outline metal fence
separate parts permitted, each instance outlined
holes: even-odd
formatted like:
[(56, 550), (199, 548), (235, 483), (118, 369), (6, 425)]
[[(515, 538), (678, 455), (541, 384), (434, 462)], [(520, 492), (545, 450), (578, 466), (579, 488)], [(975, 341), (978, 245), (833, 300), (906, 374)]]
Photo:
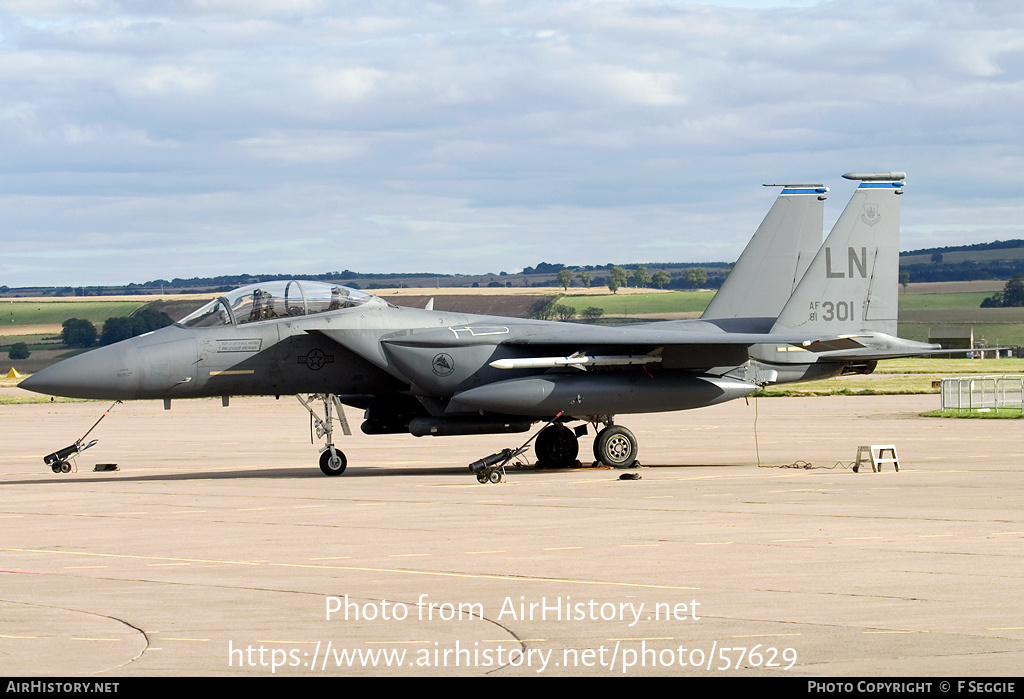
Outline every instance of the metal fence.
[(955, 410), (987, 411), (997, 409), (1015, 409), (1024, 413), (1024, 375), (995, 375), (991, 376), (976, 376), (942, 379), (941, 388), (941, 407), (942, 411)]

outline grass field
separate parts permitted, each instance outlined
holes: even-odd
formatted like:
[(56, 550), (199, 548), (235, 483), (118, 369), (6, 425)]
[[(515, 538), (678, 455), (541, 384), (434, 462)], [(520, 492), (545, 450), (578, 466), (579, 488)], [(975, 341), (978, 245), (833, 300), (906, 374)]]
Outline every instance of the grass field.
[(104, 322), (107, 318), (126, 316), (146, 303), (135, 301), (28, 301), (10, 300), (0, 302), (0, 324), (21, 326), (60, 324), (71, 318), (85, 319), (98, 324)]
[[(635, 293), (628, 295), (596, 295), (578, 296), (571, 293), (560, 298), (557, 303), (572, 306), (579, 313), (591, 306), (600, 308), (608, 315), (647, 314), (689, 312), (703, 312), (714, 296), (714, 290), (664, 292), (647, 294)], [(972, 311), (979, 308), (982, 301), (992, 294), (981, 292), (967, 293), (927, 294), (900, 294), (899, 299), (899, 310), (963, 310)], [(965, 314), (957, 313), (957, 318), (948, 322), (960, 323)]]
[[(980, 302), (990, 294), (982, 292), (975, 293), (921, 294), (899, 295), (900, 320), (898, 333), (901, 337), (919, 341), (928, 341), (931, 327), (938, 325), (973, 325), (976, 340), (984, 340), (989, 347), (1024, 347), (1024, 309), (980, 309)], [(554, 303), (574, 307), (578, 319), (587, 307), (599, 307), (606, 316), (617, 317), (666, 315), (683, 312), (702, 313), (714, 295), (714, 291), (678, 291), (624, 296), (617, 295), (563, 296)]]
[(573, 307), (579, 314), (588, 307), (598, 307), (607, 315), (624, 315), (693, 312), (703, 312), (714, 295), (714, 291), (704, 290), (700, 291), (683, 291), (622, 295), (596, 295), (581, 296), (567, 295), (558, 299), (556, 303)]
[[(972, 325), (976, 341), (984, 339), (988, 347), (1017, 347), (1024, 346), (1024, 324), (1001, 323), (995, 324), (973, 324), (969, 322), (961, 324)], [(924, 323), (904, 323), (900, 322), (898, 328), (898, 333), (901, 338), (926, 342), (931, 325)], [(951, 324), (958, 324), (952, 320)]]
[(1024, 418), (1024, 412), (1016, 408), (1000, 408), (996, 409), (964, 410), (948, 410), (944, 411), (940, 409), (926, 412), (921, 414), (922, 417), (958, 418), (977, 419), (1019, 419)]
[[(966, 261), (982, 262), (992, 260), (1015, 260), (1024, 258), (1024, 248), (1002, 248), (1004, 249), (981, 250), (950, 252), (943, 253), (943, 263), (954, 264)], [(921, 254), (923, 255), (900, 256), (900, 265), (927, 264), (931, 262), (931, 254)]]
[(941, 390), (931, 384), (944, 378), (971, 375), (1015, 374), (1024, 373), (1024, 360), (1017, 358), (989, 359), (984, 360), (964, 359), (907, 358), (880, 361), (872, 374), (843, 376), (830, 379), (765, 387), (754, 395), (769, 397), (799, 396), (860, 395), (913, 394), (938, 394)]
[(50, 332), (37, 334), (25, 335), (4, 335), (0, 332), (0, 352), (7, 352), (11, 344), (22, 342), (28, 345), (30, 349), (47, 349), (43, 345), (51, 344), (47, 340), (52, 340), (56, 334), (59, 335), (61, 329), (56, 327), (56, 333)]
[[(58, 397), (53, 397), (30, 394), (26, 392), (13, 390), (21, 379), (14, 379), (0, 378), (0, 405), (42, 404), (47, 403), (58, 403), (89, 402), (77, 399)], [(0, 374), (1, 378), (6, 374)]]
[(926, 294), (900, 294), (899, 299), (899, 310), (957, 309), (979, 309), (982, 301), (992, 294), (988, 293), (975, 292), (970, 293)]

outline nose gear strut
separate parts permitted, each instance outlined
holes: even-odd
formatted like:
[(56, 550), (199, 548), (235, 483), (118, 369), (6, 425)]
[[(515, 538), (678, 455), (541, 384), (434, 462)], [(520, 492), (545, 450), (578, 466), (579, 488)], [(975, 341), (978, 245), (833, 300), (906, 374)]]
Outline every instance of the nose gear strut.
[[(351, 432), (341, 404), (336, 395), (332, 394), (310, 394), (307, 399), (299, 395), (295, 396), (311, 415), (311, 443), (313, 439), (313, 432), (315, 428), (317, 438), (326, 438), (326, 445), (321, 449), (320, 468), (324, 474), (333, 476), (342, 474), (347, 466), (347, 460), (343, 452), (335, 447), (333, 443), (334, 420), (341, 424), (343, 433), (348, 436)], [(322, 401), (324, 417), (320, 417), (311, 405), (311, 401)]]

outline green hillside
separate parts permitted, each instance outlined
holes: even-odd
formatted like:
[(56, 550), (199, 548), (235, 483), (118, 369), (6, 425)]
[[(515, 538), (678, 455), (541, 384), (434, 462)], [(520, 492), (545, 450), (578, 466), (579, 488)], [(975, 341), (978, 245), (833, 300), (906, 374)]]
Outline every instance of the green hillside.
[(99, 324), (111, 317), (127, 316), (146, 302), (126, 301), (33, 301), (9, 300), (0, 302), (0, 321), (5, 325), (36, 325), (59, 324), (70, 318), (80, 318)]

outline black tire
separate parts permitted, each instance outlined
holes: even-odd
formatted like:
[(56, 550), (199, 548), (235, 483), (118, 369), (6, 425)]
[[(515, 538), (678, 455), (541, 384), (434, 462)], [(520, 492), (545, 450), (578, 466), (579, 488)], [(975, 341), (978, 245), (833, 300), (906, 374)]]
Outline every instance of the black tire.
[(637, 440), (631, 431), (621, 426), (614, 425), (606, 428), (597, 435), (594, 446), (595, 454), (599, 462), (613, 468), (630, 468), (636, 463), (638, 452)]
[(579, 452), (579, 444), (575, 433), (562, 425), (552, 425), (543, 429), (536, 438), (535, 448), (539, 468), (568, 468), (574, 466)]
[(337, 476), (342, 474), (346, 470), (347, 464), (347, 459), (342, 451), (335, 449), (333, 453), (337, 456), (332, 460), (331, 450), (327, 449), (320, 455), (320, 469), (325, 475), (332, 476)]

